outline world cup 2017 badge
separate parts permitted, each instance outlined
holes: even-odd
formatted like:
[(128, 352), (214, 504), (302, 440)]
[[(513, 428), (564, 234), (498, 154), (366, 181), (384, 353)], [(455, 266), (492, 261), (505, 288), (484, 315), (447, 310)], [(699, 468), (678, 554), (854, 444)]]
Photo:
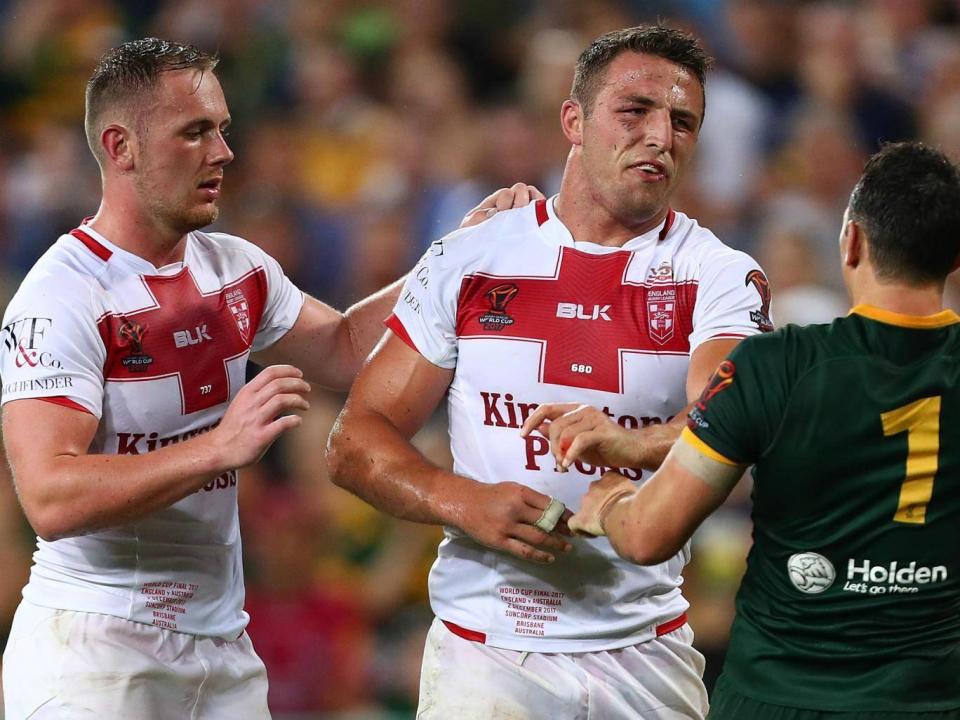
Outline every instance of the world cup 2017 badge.
[(130, 372), (134, 373), (145, 372), (153, 362), (153, 358), (143, 352), (143, 340), (146, 333), (146, 328), (138, 322), (127, 320), (119, 326), (118, 333), (121, 345), (128, 345), (132, 352), (121, 360), (122, 365)]
[(676, 291), (674, 287), (660, 289), (652, 289), (648, 292), (647, 302), (648, 329), (651, 338), (659, 345), (663, 345), (673, 337), (675, 328)]
[(479, 317), (479, 322), (482, 328), (486, 330), (499, 331), (515, 322), (513, 318), (506, 312), (506, 307), (515, 297), (519, 291), (517, 285), (510, 283), (504, 283), (493, 288), (486, 293), (486, 297), (490, 305), (490, 310)]

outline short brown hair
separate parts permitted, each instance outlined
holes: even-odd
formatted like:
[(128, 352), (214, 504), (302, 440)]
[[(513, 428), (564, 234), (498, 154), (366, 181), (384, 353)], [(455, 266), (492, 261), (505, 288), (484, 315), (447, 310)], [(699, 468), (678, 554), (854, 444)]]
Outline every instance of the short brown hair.
[(705, 88), (706, 72), (713, 63), (694, 36), (679, 30), (660, 25), (631, 27), (610, 32), (595, 39), (579, 56), (575, 71), (570, 97), (582, 106), (585, 114), (589, 115), (605, 69), (622, 52), (632, 52), (651, 55), (663, 58), (687, 69), (694, 74), (703, 88)]
[(176, 43), (156, 38), (146, 38), (125, 43), (110, 50), (100, 59), (87, 83), (85, 97), (85, 130), (88, 143), (98, 162), (103, 155), (99, 145), (98, 120), (108, 107), (142, 99), (142, 95), (154, 89), (161, 74), (165, 72), (194, 68), (201, 71), (212, 71), (217, 65), (218, 57), (206, 53), (194, 46)]

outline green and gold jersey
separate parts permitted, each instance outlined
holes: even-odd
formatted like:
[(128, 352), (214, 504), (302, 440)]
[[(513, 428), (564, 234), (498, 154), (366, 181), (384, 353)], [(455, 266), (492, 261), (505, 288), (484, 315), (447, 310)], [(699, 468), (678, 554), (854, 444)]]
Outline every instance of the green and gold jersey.
[(960, 317), (948, 310), (930, 317), (903, 316), (860, 305), (851, 314), (828, 325), (787, 328), (743, 341), (719, 369), (690, 416), (688, 440), (737, 464), (755, 463), (753, 498), (754, 541), (740, 592), (724, 674), (726, 682), (741, 694), (771, 704), (823, 710), (934, 711), (960, 707)]

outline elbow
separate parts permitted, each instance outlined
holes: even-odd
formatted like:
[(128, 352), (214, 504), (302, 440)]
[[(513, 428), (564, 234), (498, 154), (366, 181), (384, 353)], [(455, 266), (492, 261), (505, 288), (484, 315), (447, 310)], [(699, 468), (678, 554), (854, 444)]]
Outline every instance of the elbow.
[(62, 513), (52, 509), (28, 508), (24, 504), (24, 511), (28, 521), (34, 531), (39, 538), (47, 542), (51, 542), (80, 534), (79, 529), (73, 526)]
[(342, 418), (338, 418), (334, 425), (327, 442), (325, 457), (330, 481), (336, 486), (350, 490), (349, 475), (348, 469), (349, 465), (347, 458), (348, 452), (346, 447), (347, 441), (342, 422)]
[(19, 492), (20, 503), (27, 520), (31, 527), (39, 538), (47, 542), (52, 542), (60, 539), (80, 535), (89, 530), (85, 526), (82, 517), (78, 516), (76, 509), (53, 498), (33, 496), (27, 493)]
[(615, 550), (625, 559), (637, 565), (646, 566), (656, 565), (667, 561), (679, 552), (682, 545), (670, 542), (664, 535), (647, 532), (639, 532), (622, 544), (614, 543)]

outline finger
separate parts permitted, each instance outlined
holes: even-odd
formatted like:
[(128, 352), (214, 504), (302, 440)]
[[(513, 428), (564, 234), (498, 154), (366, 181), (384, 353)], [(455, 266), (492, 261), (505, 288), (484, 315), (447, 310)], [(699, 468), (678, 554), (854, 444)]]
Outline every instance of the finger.
[(603, 438), (602, 433), (594, 430), (589, 430), (578, 433), (572, 440), (559, 461), (561, 466), (568, 469), (576, 460), (581, 459), (584, 454), (598, 445), (599, 445)]
[(587, 430), (586, 417), (583, 413), (573, 411), (562, 416), (550, 424), (548, 428), (548, 439), (550, 443), (550, 448), (555, 460), (557, 467), (563, 467), (563, 460), (569, 448), (578, 434)]
[(516, 183), (511, 188), (513, 195), (513, 202), (512, 207), (515, 208), (523, 207), (530, 203), (530, 195), (528, 187), (525, 183)]
[(545, 403), (534, 410), (524, 423), (521, 430), (521, 436), (525, 437), (535, 429), (539, 429), (547, 420), (552, 421), (577, 408), (580, 405), (576, 403)]
[(541, 200), (546, 199), (545, 195), (535, 186), (531, 185), (527, 185), (527, 190), (532, 200)]
[(555, 558), (553, 554), (540, 550), (524, 542), (511, 538), (505, 540), (502, 546), (503, 549), (513, 555), (520, 558), (543, 564), (548, 564), (554, 562)]
[(279, 394), (269, 399), (262, 407), (262, 416), (267, 423), (280, 416), (290, 412), (299, 411), (306, 412), (310, 406), (308, 401), (300, 395), (294, 394)]
[(469, 212), (460, 223), (460, 228), (470, 227), (481, 223), (494, 215), (497, 211), (495, 207), (490, 207), (486, 208), (482, 207), (477, 207)]
[(250, 389), (248, 392), (257, 392), (271, 382), (279, 378), (288, 377), (302, 377), (302, 372), (297, 368), (291, 365), (284, 365), (272, 365), (265, 368), (252, 379), (245, 387)]
[(598, 537), (598, 536), (586, 528), (591, 524), (588, 518), (582, 517), (580, 513), (577, 513), (572, 516), (568, 522), (568, 525), (570, 529), (575, 535), (587, 537)]
[(501, 189), (496, 193), (495, 206), (498, 211), (504, 211), (510, 209), (514, 206), (514, 193), (512, 189)]
[(275, 432), (274, 439), (285, 431), (301, 425), (303, 420), (300, 415), (292, 414), (290, 415), (282, 415), (269, 424), (268, 428), (271, 432)]
[[(537, 515), (533, 518), (539, 517), (539, 513), (546, 509), (551, 500), (551, 496), (547, 495), (527, 486), (521, 486), (520, 493), (520, 498), (525, 503), (529, 510), (537, 512)], [(524, 522), (528, 521), (524, 517)]]
[(514, 539), (519, 540), (527, 544), (544, 550), (560, 552), (566, 553), (572, 550), (572, 545), (565, 540), (550, 533), (547, 533), (531, 525), (522, 524), (518, 524), (513, 533)]
[(311, 386), (304, 379), (297, 377), (280, 377), (271, 381), (261, 389), (260, 393), (265, 399), (271, 396), (284, 393), (289, 394), (298, 394), (305, 395), (310, 392)]

